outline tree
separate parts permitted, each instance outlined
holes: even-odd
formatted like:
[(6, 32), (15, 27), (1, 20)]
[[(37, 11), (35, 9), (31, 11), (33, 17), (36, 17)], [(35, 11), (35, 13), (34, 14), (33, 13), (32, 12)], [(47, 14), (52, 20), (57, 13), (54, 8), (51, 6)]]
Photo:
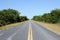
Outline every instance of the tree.
[(29, 19), (25, 16), (20, 16), (21, 21), (25, 21)]
[(51, 13), (52, 18), (52, 22), (57, 22), (59, 20), (60, 16), (60, 9), (54, 9), (56, 10), (52, 10)]
[(50, 13), (46, 13), (43, 15), (42, 16), (44, 22), (49, 22), (50, 24), (51, 20), (51, 14)]
[(40, 18), (42, 17), (38, 16), (34, 16), (32, 19), (36, 21), (40, 21)]
[(35, 16), (31, 19), (38, 21), (42, 21), (50, 23), (60, 23), (60, 9), (56, 9), (54, 10), (53, 10), (49, 13), (44, 13), (43, 15), (39, 16)]

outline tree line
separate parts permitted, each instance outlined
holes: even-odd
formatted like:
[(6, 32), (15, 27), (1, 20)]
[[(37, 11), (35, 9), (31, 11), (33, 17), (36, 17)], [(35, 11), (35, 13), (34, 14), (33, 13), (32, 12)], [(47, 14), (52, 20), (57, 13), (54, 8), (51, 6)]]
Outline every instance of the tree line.
[(25, 16), (20, 16), (20, 12), (16, 11), (18, 10), (10, 9), (11, 8), (8, 9), (0, 10), (0, 26), (1, 26), (13, 23), (20, 22), (28, 20), (29, 19)]
[(55, 9), (53, 10), (49, 13), (44, 13), (43, 15), (35, 16), (32, 18), (33, 20), (38, 21), (46, 22), (51, 23), (60, 23), (60, 9)]

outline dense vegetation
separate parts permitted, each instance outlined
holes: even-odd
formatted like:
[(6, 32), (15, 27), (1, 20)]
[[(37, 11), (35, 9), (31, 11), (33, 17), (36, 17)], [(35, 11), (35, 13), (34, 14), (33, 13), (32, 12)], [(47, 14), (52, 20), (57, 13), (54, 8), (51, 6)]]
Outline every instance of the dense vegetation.
[(3, 9), (5, 10), (0, 10), (0, 26), (1, 26), (13, 23), (18, 22), (25, 21), (29, 19), (25, 16), (20, 16), (20, 14), (17, 10), (11, 9)]
[(43, 15), (39, 16), (34, 16), (32, 19), (36, 21), (39, 21), (51, 23), (60, 23), (60, 9), (56, 9), (54, 10), (53, 10), (49, 13), (44, 13)]

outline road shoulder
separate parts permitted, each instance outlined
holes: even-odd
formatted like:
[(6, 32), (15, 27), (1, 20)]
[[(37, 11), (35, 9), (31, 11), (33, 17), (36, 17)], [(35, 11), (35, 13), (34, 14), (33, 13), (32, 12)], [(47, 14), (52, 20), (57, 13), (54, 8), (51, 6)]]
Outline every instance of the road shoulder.
[(8, 29), (13, 27), (17, 27), (16, 26), (21, 24), (25, 22), (26, 21), (22, 22), (21, 22), (10, 24), (0, 27), (0, 31)]
[[(41, 25), (45, 28), (59, 35), (60, 35), (60, 27), (50, 24), (40, 22), (34, 21), (34, 22), (39, 24), (40, 25)], [(53, 26), (54, 26), (54, 27), (53, 28)]]

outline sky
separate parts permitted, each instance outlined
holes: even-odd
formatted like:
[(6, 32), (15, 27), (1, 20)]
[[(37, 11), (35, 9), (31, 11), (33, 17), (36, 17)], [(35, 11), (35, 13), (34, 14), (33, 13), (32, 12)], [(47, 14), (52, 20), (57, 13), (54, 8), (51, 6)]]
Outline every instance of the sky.
[(40, 15), (44, 15), (42, 14), (47, 13), (54, 9), (59, 8), (60, 8), (60, 0), (0, 0), (0, 10), (7, 9), (11, 8), (12, 9), (18, 10), (21, 14), (19, 15), (23, 16), (27, 16), (30, 20), (33, 16)]

